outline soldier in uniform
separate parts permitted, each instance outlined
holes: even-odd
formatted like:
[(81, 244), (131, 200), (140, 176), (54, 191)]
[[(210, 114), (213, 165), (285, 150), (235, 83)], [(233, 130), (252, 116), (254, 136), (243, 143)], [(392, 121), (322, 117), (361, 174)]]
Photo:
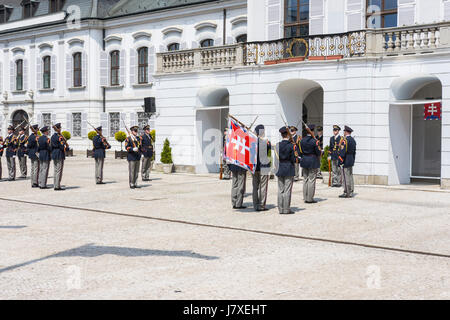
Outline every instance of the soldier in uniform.
[(38, 128), (39, 130), (38, 125), (34, 125), (29, 128), (33, 131), (32, 132), (28, 138), (27, 143), (28, 157), (30, 158), (31, 164), (31, 171), (30, 175), (32, 188), (36, 188), (40, 186), (38, 185), (39, 165), (39, 160), (37, 155), (38, 149), (38, 140), (39, 136), (37, 134)]
[(296, 152), (296, 146), (289, 140), (288, 129), (289, 128), (283, 127), (279, 129), (279, 131), (282, 137), (282, 142), (277, 143), (275, 153), (276, 151), (276, 158), (278, 170), (276, 174), (278, 178), (278, 209), (280, 214), (293, 214), (294, 212), (290, 210), (291, 196), (295, 173), (295, 165), (297, 161)]
[(6, 147), (6, 152), (7, 164), (9, 175), (9, 181), (14, 181), (16, 176), (16, 166), (15, 159), (18, 146), (18, 143), (17, 138), (14, 134), (15, 130), (13, 126), (9, 126), (8, 129), (8, 135), (5, 139), (4, 143), (4, 147)]
[(18, 149), (17, 153), (19, 161), (19, 167), (21, 174), (20, 178), (21, 178), (25, 179), (27, 175), (27, 151), (26, 146), (28, 138), (25, 133), (25, 128), (21, 127), (20, 127), (19, 131), (18, 142)]
[[(291, 126), (290, 128), (292, 137), (298, 151), (300, 147), (300, 142), (302, 139), (302, 137), (298, 136), (298, 128), (294, 127), (296, 126)], [(295, 172), (294, 181), (299, 181), (300, 170), (300, 166), (299, 161), (297, 158), (295, 165)]]
[(102, 126), (96, 128), (97, 135), (93, 139), (93, 144), (95, 164), (95, 170), (96, 184), (105, 184), (103, 181), (103, 172), (104, 160), (106, 155), (105, 150), (111, 148), (105, 137), (103, 137), (102, 132)]
[[(301, 162), (301, 166), (303, 170), (303, 177), (304, 181), (303, 188), (303, 196), (305, 203), (317, 203), (314, 199), (317, 172), (320, 167), (320, 157), (322, 153), (319, 148), (320, 144), (319, 140), (313, 138), (311, 134), (308, 133), (306, 137), (302, 139), (300, 144)], [(309, 129), (313, 132), (316, 125), (308, 125)]]
[[(320, 150), (323, 150), (323, 128), (322, 126), (318, 126), (317, 128), (316, 126), (317, 131), (317, 135), (316, 138), (319, 142)], [(322, 173), (319, 166), (319, 169), (317, 175), (317, 179), (323, 179)], [(320, 158), (319, 161), (320, 163)]]
[(51, 157), (53, 161), (54, 167), (54, 190), (58, 191), (65, 190), (61, 188), (61, 183), (63, 172), (64, 163), (65, 157), (65, 152), (67, 149), (67, 143), (65, 139), (61, 133), (61, 125), (62, 124), (58, 123), (53, 126), (53, 128), (55, 131), (51, 138), (51, 146), (52, 152)]
[(232, 186), (231, 197), (233, 209), (244, 209), (247, 207), (243, 205), (243, 201), (245, 193), (246, 187), (246, 174), (247, 170), (243, 168), (233, 164), (228, 164), (229, 168), (232, 173)]
[(127, 152), (127, 158), (129, 165), (129, 184), (131, 189), (139, 188), (137, 185), (137, 181), (139, 174), (139, 170), (141, 155), (141, 140), (138, 135), (138, 131), (139, 127), (138, 126), (134, 126), (130, 128), (131, 134), (125, 141), (125, 145)]
[(142, 162), (142, 167), (141, 171), (142, 181), (150, 181), (149, 177), (151, 169), (151, 164), (154, 150), (153, 141), (152, 137), (150, 133), (150, 127), (151, 126), (147, 125), (142, 129), (144, 129), (144, 133), (141, 137), (142, 144), (141, 148), (143, 157)]
[(270, 161), (269, 154), (271, 147), (271, 143), (265, 137), (265, 129), (263, 125), (259, 125), (254, 129), (258, 136), (258, 142), (257, 163), (254, 175), (253, 176), (253, 206), (256, 211), (266, 211), (266, 204), (268, 184), (270, 175)]
[(2, 180), (2, 166), (1, 159), (3, 155), (4, 149), (3, 143), (4, 144), (3, 138), (4, 137), (0, 136), (0, 180)]
[(330, 139), (329, 148), (329, 154), (331, 158), (332, 172), (332, 187), (341, 187), (342, 183), (342, 177), (338, 159), (339, 155), (339, 148), (340, 142), (342, 138), (339, 134), (341, 128), (337, 125), (333, 125), (333, 135)]
[(353, 131), (350, 127), (346, 126), (344, 128), (344, 136), (340, 143), (339, 158), (339, 163), (342, 167), (343, 173), (344, 193), (338, 197), (342, 198), (350, 198), (353, 196), (354, 188), (353, 171), (353, 167), (355, 162), (356, 152), (356, 142), (351, 135)]
[(226, 127), (224, 130), (223, 136), (222, 155), (221, 161), (222, 161), (223, 174), (222, 179), (225, 180), (230, 180), (231, 176), (231, 172), (227, 163), (225, 159), (226, 153), (226, 139), (228, 130)]
[(49, 166), (51, 159), (51, 142), (49, 136), (49, 127), (45, 126), (40, 129), (42, 135), (38, 139), (39, 164), (39, 181), (38, 181), (40, 189), (47, 189), (47, 182), (48, 176)]

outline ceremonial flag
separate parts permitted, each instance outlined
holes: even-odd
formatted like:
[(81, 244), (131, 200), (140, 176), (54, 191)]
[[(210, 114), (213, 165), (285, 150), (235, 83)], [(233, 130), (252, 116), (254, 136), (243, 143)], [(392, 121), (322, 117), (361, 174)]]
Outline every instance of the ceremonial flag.
[(248, 170), (254, 173), (256, 168), (257, 160), (257, 142), (258, 140), (256, 135), (248, 130), (246, 128), (230, 117), (228, 124), (228, 132), (226, 138), (226, 147), (225, 158), (227, 162), (238, 166)]
[(437, 103), (425, 104), (424, 107), (424, 120), (440, 120), (441, 118), (441, 103), (439, 102)]

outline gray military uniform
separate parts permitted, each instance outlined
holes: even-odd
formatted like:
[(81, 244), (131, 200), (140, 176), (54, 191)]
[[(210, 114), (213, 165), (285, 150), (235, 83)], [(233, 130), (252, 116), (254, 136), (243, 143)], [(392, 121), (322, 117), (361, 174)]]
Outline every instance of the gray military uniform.
[(319, 169), (313, 168), (303, 168), (302, 170), (304, 182), (303, 187), (303, 197), (304, 201), (310, 202), (314, 200), (315, 191), (316, 185), (316, 177), (317, 179)]
[(32, 186), (33, 185), (38, 185), (39, 165), (39, 161), (36, 157), (36, 159), (30, 159), (31, 165), (31, 171), (30, 176)]
[(246, 170), (235, 165), (229, 165), (231, 166), (232, 176), (232, 188), (231, 195), (232, 205), (235, 209), (236, 208), (242, 207), (245, 193), (246, 185)]
[(47, 183), (48, 177), (49, 167), (50, 161), (46, 161), (39, 160), (39, 185), (41, 188), (45, 188), (47, 187)]
[(14, 157), (6, 157), (7, 161), (7, 164), (9, 176), (10, 179), (15, 179), (16, 177), (16, 166), (15, 157), (17, 156), (12, 156)]
[(61, 183), (63, 171), (64, 164), (64, 160), (62, 159), (55, 160), (57, 159), (53, 160), (54, 166), (54, 188), (61, 188)]

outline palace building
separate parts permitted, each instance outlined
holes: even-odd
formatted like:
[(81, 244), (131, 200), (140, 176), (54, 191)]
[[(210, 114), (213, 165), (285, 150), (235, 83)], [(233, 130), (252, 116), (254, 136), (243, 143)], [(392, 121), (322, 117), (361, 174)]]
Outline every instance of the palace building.
[[(210, 145), (220, 145), (228, 113), (249, 124), (258, 116), (257, 122), (266, 125), (266, 134), (275, 144), (279, 139), (278, 128), (284, 124), (283, 117), (293, 126), (303, 121), (324, 126), (324, 140), (327, 145), (334, 124), (352, 126), (357, 144), (355, 182), (386, 185), (406, 184), (416, 180), (434, 181), (444, 188), (450, 187), (450, 0), (139, 0), (39, 0), (23, 0), (11, 5), (0, 1), (0, 129), (4, 135), (8, 124), (18, 124), (25, 117), (43, 125), (59, 122), (72, 134), (71, 144), (75, 149), (84, 150), (91, 146), (86, 134), (95, 126), (102, 125), (114, 148), (120, 148), (120, 143), (114, 143), (114, 134), (126, 126), (148, 123), (156, 130), (156, 150), (159, 155), (165, 138), (170, 140), (176, 169), (199, 173), (219, 171), (220, 153)], [(152, 116), (143, 110), (146, 97), (155, 97), (157, 113)]]

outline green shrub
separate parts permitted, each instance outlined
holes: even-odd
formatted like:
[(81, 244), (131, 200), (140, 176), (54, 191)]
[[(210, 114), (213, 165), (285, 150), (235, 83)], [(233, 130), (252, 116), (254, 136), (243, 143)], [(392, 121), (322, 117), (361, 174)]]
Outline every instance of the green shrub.
[(92, 141), (93, 139), (97, 134), (97, 132), (95, 131), (90, 131), (88, 134), (88, 138)]
[[(155, 141), (156, 134), (155, 130), (151, 130), (150, 133), (153, 143), (154, 149), (155, 147), (155, 143), (156, 139)], [(153, 155), (151, 161), (154, 161), (155, 159), (155, 148), (153, 151)]]
[(62, 134), (62, 135), (67, 141), (71, 139), (71, 133), (67, 131), (63, 131)]
[(163, 149), (161, 153), (161, 162), (164, 164), (171, 164), (173, 163), (172, 158), (170, 143), (168, 139), (166, 138), (164, 142)]
[(324, 150), (324, 152), (321, 159), (321, 168), (320, 166), (321, 171), (325, 171), (328, 172), (329, 170), (328, 159), (329, 153), (328, 155), (329, 147), (330, 146), (326, 146)]
[(122, 131), (119, 131), (115, 133), (115, 140), (121, 143), (121, 151), (123, 151), (122, 145), (123, 147), (123, 142), (125, 141), (127, 137), (126, 133)]

